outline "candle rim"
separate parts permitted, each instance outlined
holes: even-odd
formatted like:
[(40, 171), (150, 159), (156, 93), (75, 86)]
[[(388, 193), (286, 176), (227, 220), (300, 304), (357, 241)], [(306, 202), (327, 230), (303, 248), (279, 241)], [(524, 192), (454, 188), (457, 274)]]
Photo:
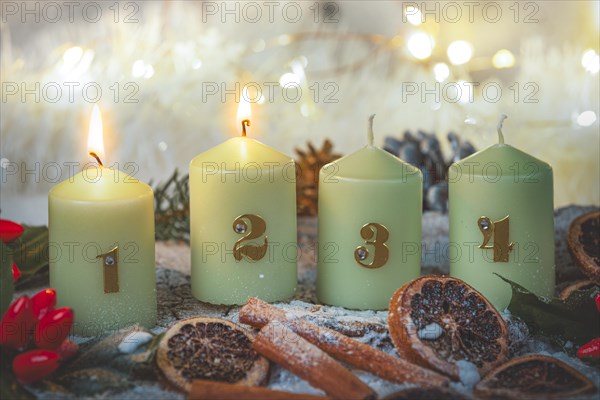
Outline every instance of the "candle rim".
[[(320, 169), (320, 174), (328, 174), (325, 170), (333, 165), (337, 165), (337, 171), (331, 176), (336, 178), (353, 179), (373, 181), (396, 181), (400, 180), (404, 181), (409, 180), (411, 176), (418, 177), (422, 180), (422, 173), (420, 169), (408, 163), (396, 156), (376, 146), (372, 146), (367, 144), (359, 149), (325, 165)], [(344, 166), (347, 162), (363, 164), (367, 161), (373, 162), (373, 160), (360, 160), (367, 157), (377, 157), (381, 161), (379, 166), (385, 172), (375, 178), (367, 177), (363, 177), (360, 173), (356, 174), (352, 173), (349, 175), (341, 171)]]
[[(114, 168), (100, 167), (95, 165), (84, 169), (54, 186), (49, 192), (49, 197), (64, 199), (81, 202), (127, 201), (132, 200), (150, 195), (153, 196), (153, 190), (148, 184), (120, 170)], [(97, 179), (90, 177), (84, 177), (85, 172), (89, 169), (102, 171), (101, 177)], [(85, 185), (86, 190), (81, 190), (81, 185)], [(115, 180), (115, 172), (118, 176)]]
[[(475, 176), (484, 176), (481, 165), (494, 163), (507, 168), (506, 172), (502, 178), (518, 176), (535, 176), (552, 171), (552, 166), (548, 163), (539, 159), (534, 156), (507, 143), (495, 143), (450, 165), (449, 170), (459, 168), (465, 163), (470, 162), (477, 161), (479, 164), (472, 169), (476, 171), (471, 174)], [(514, 154), (516, 157), (511, 159), (508, 163), (506, 157), (497, 158), (498, 152)], [(534, 173), (524, 167), (529, 163), (533, 163), (539, 166), (538, 172)], [(508, 169), (516, 162), (521, 164), (518, 169), (518, 173)], [(464, 170), (461, 168), (462, 173), (468, 173), (469, 169)], [(483, 157), (482, 162), (478, 159)]]
[[(295, 163), (294, 158), (273, 148), (266, 144), (254, 138), (246, 136), (234, 136), (210, 148), (195, 156), (189, 163), (189, 168), (197, 168), (204, 169), (203, 164), (207, 162), (216, 163), (217, 167), (216, 171), (230, 171), (233, 169), (222, 169), (221, 166), (224, 161), (226, 164), (238, 162), (246, 164), (253, 162), (252, 157), (254, 152), (261, 152), (261, 158), (268, 156), (270, 162), (274, 162), (280, 164), (274, 167), (261, 163), (255, 163), (265, 168), (259, 168), (262, 170), (285, 168), (291, 163)], [(251, 146), (247, 156), (236, 158), (235, 156), (242, 142)], [(223, 149), (230, 157), (226, 159), (212, 156), (213, 153), (219, 153)]]

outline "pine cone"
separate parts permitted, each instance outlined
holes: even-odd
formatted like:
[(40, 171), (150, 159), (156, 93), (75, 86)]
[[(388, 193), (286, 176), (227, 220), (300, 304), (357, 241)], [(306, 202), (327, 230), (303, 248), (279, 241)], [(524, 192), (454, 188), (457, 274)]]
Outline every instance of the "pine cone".
[(307, 143), (308, 151), (295, 148), (298, 157), (296, 162), (297, 174), (296, 186), (297, 206), (297, 211), (298, 215), (308, 215), (313, 216), (317, 215), (319, 171), (325, 165), (341, 157), (339, 154), (332, 153), (333, 145), (331, 141), (326, 138), (321, 149), (317, 150), (311, 142)]
[(447, 174), (448, 168), (452, 163), (468, 156), (476, 151), (472, 144), (467, 141), (463, 141), (454, 133), (449, 133), (447, 137), (452, 149), (452, 155), (450, 160), (445, 160), (440, 149), (440, 143), (436, 135), (419, 131), (415, 134), (405, 131), (402, 140), (389, 136), (385, 138), (384, 149), (416, 167), (420, 169), (423, 174), (423, 209), (439, 211), (443, 213), (447, 212), (448, 191)]

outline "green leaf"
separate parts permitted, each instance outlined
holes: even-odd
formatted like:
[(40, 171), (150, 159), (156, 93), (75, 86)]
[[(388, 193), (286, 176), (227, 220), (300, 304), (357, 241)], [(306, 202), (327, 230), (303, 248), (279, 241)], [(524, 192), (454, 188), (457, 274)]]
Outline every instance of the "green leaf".
[(594, 302), (594, 296), (600, 292), (600, 288), (596, 287), (585, 290), (575, 291), (566, 301), (556, 298), (550, 299), (537, 296), (522, 286), (498, 275), (502, 279), (512, 286), (512, 298), (508, 308), (510, 312), (523, 320), (527, 325), (531, 333), (547, 337), (556, 343), (562, 345), (568, 341), (581, 345), (600, 335), (600, 315), (596, 309)]
[(4, 243), (0, 242), (0, 318), (8, 308), (12, 300), (14, 289), (12, 270), (12, 255), (10, 250)]
[(155, 336), (148, 344), (144, 353), (142, 354), (145, 359), (134, 366), (133, 371), (133, 376), (139, 379), (146, 380), (156, 380), (155, 356), (160, 342), (165, 333), (164, 332), (160, 334)]
[(155, 200), (155, 232), (157, 240), (183, 240), (189, 242), (189, 227), (190, 223), (189, 202), (189, 175), (180, 175), (177, 168), (172, 175), (166, 182), (158, 184), (153, 188)]
[(47, 285), (47, 278), (49, 251), (49, 245), (48, 228), (45, 226), (28, 226), (24, 225), (24, 232), (18, 239), (9, 244), (13, 254), (14, 260), (21, 271), (21, 276), (16, 285), (17, 289), (21, 290), (34, 284), (39, 284), (38, 280), (44, 277), (44, 281)]

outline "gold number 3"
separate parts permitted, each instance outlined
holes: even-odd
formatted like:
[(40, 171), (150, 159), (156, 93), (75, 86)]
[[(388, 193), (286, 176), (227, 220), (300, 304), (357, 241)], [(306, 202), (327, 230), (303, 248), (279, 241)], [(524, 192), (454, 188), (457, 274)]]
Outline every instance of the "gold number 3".
[(389, 232), (387, 228), (381, 224), (377, 223), (368, 223), (363, 226), (360, 231), (361, 236), (365, 241), (365, 245), (369, 245), (373, 246), (373, 255), (371, 263), (368, 264), (363, 262), (369, 257), (369, 249), (364, 246), (357, 247), (354, 252), (354, 256), (357, 263), (363, 267), (372, 269), (381, 267), (385, 265), (389, 258), (389, 249), (385, 243), (389, 238)]
[(252, 214), (245, 214), (236, 218), (233, 222), (233, 230), (239, 234), (245, 234), (243, 237), (236, 241), (233, 251), (234, 257), (239, 262), (244, 256), (251, 260), (256, 261), (261, 259), (266, 255), (268, 244), (268, 237), (264, 236), (264, 242), (262, 245), (244, 244), (244, 243), (260, 237), (266, 232), (266, 223), (262, 217)]

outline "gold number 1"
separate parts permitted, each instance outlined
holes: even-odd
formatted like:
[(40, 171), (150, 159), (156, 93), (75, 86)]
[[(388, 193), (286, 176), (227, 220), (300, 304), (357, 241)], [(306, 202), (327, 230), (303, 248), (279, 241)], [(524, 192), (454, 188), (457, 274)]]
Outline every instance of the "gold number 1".
[(106, 293), (114, 293), (119, 292), (119, 261), (118, 252), (119, 248), (118, 249), (118, 245), (108, 252), (97, 256), (96, 258), (102, 259), (103, 269), (104, 291)]
[(373, 247), (373, 255), (371, 263), (368, 264), (363, 262), (369, 257), (369, 249), (364, 246), (357, 247), (354, 252), (354, 256), (357, 263), (363, 267), (372, 269), (381, 267), (385, 265), (389, 257), (389, 249), (385, 243), (389, 238), (389, 232), (384, 225), (377, 223), (368, 223), (363, 226), (360, 231), (361, 236), (365, 241), (365, 245), (369, 245)]
[[(496, 221), (491, 221), (491, 219), (485, 216), (480, 217), (477, 222), (477, 224), (483, 236), (483, 243), (478, 247), (481, 249), (493, 249), (493, 262), (509, 262), (509, 252), (514, 248), (514, 243), (509, 241), (509, 215), (500, 220)], [(493, 245), (487, 245), (493, 236), (494, 240)]]

